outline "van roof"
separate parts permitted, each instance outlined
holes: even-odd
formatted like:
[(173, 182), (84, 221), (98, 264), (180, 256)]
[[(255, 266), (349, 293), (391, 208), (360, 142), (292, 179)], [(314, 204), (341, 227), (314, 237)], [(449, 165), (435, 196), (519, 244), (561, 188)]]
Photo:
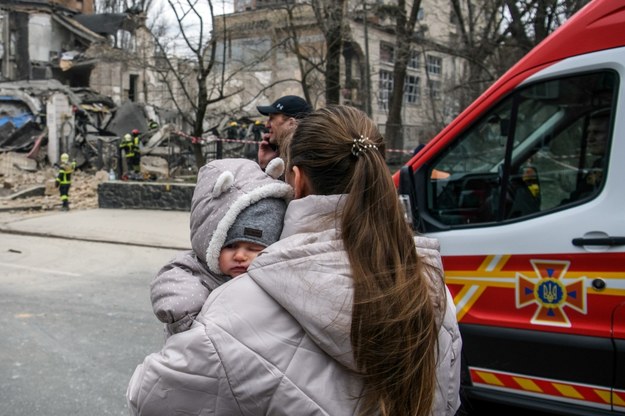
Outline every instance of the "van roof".
[[(489, 107), (494, 101), (514, 88), (534, 73), (563, 59), (578, 55), (617, 47), (625, 46), (625, 3), (612, 0), (592, 0), (540, 43), (514, 65), (430, 141), (432, 145), (419, 152), (406, 164), (414, 167), (419, 165), (418, 161), (425, 157), (432, 149), (436, 149), (444, 145), (441, 138), (449, 134), (456, 135), (465, 128), (468, 123), (475, 118), (474, 114), (479, 114)], [(399, 178), (399, 171), (392, 176), (397, 186)]]

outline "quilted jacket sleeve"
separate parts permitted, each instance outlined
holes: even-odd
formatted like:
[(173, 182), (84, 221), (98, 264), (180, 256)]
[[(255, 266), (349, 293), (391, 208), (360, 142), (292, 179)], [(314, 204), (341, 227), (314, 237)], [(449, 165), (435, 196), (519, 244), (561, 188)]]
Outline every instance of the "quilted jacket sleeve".
[(200, 264), (192, 251), (188, 251), (178, 255), (171, 261), (160, 269), (151, 284), (151, 299), (154, 313), (160, 321), (166, 324), (167, 335), (182, 332), (188, 330), (201, 309), (209, 294), (216, 287), (225, 282), (225, 278), (221, 280), (209, 274), (207, 270)]
[(221, 414), (235, 415), (240, 413), (235, 401), (232, 397), (224, 369), (212, 343), (206, 334), (205, 326), (195, 323), (190, 330), (169, 337), (161, 352), (148, 355), (142, 364), (137, 367), (129, 383), (126, 394), (128, 405), (133, 415), (150, 416), (198, 415)]

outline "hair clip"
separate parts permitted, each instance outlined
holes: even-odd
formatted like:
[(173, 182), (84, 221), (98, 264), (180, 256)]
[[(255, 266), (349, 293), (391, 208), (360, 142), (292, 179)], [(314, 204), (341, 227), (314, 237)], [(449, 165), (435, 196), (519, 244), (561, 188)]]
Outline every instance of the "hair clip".
[(364, 137), (363, 135), (360, 135), (360, 138), (354, 138), (351, 150), (352, 156), (359, 157), (363, 153), (367, 152), (368, 149), (373, 149), (378, 150), (377, 146), (370, 141), (368, 137)]

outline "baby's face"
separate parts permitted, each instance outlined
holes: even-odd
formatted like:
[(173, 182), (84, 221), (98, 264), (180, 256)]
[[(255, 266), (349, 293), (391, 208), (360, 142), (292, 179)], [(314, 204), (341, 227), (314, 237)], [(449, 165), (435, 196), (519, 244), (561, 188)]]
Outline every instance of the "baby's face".
[(266, 246), (254, 243), (241, 241), (222, 247), (219, 258), (219, 267), (221, 272), (231, 277), (236, 277), (246, 272), (250, 264), (257, 256), (259, 252), (263, 250)]

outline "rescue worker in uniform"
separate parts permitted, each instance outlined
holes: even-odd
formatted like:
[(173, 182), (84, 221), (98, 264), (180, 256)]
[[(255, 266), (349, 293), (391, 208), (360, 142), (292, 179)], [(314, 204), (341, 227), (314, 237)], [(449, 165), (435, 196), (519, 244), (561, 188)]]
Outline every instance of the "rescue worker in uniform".
[(262, 139), (262, 135), (267, 132), (267, 130), (264, 123), (257, 119), (252, 127), (252, 133), (255, 141), (260, 142)]
[(74, 161), (70, 163), (69, 159), (69, 155), (67, 153), (63, 153), (60, 158), (60, 165), (58, 174), (56, 179), (55, 186), (59, 188), (60, 196), (62, 204), (62, 210), (67, 211), (69, 210), (69, 192), (71, 185), (71, 176), (75, 168), (76, 162)]
[(141, 141), (141, 134), (139, 130), (137, 129), (133, 129), (131, 133), (133, 138), (133, 144), (136, 146), (138, 146)]
[(239, 138), (239, 126), (237, 122), (235, 121), (231, 121), (226, 129), (226, 138), (228, 139), (235, 140)]
[(120, 144), (120, 148), (125, 152), (125, 156), (127, 164), (128, 174), (132, 173), (133, 174), (138, 175), (140, 172), (140, 161), (141, 157), (140, 152), (140, 133), (138, 129), (133, 129), (132, 134), (125, 134)]

